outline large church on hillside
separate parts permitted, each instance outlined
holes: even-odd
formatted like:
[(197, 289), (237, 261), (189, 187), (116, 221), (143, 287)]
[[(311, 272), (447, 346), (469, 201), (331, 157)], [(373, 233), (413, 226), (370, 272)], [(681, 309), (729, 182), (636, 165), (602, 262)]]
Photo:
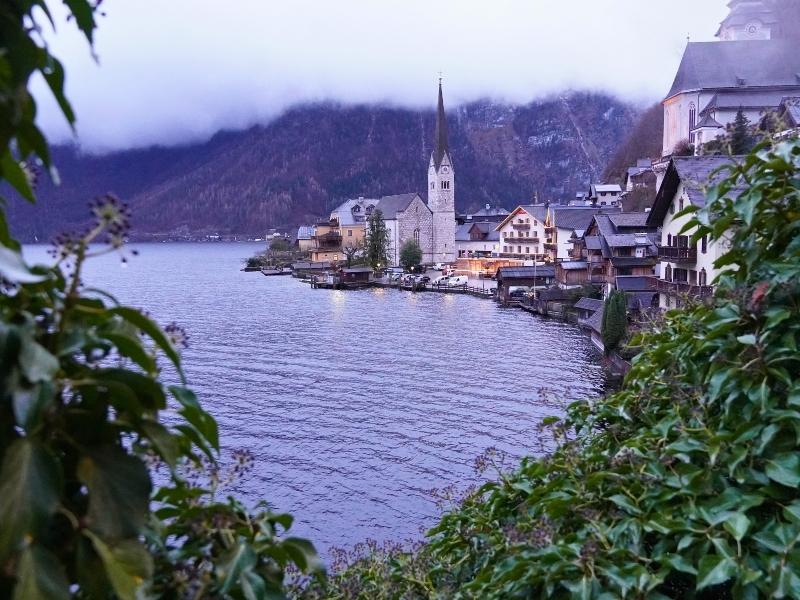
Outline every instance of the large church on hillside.
[[(349, 240), (363, 239), (366, 233), (366, 224), (373, 211), (380, 210), (387, 227), (390, 241), (389, 258), (392, 265), (398, 265), (400, 252), (404, 244), (410, 240), (416, 240), (423, 252), (423, 264), (450, 263), (456, 261), (455, 234), (456, 225), (454, 199), (455, 192), (453, 163), (449, 145), (448, 131), (443, 99), (441, 80), (439, 84), (434, 146), (428, 166), (427, 204), (418, 193), (407, 193), (376, 198), (362, 198), (347, 200), (331, 212), (330, 222), (338, 231), (342, 246), (346, 246)], [(332, 249), (325, 252), (315, 252), (312, 248), (312, 254), (316, 260), (339, 260), (340, 253)]]

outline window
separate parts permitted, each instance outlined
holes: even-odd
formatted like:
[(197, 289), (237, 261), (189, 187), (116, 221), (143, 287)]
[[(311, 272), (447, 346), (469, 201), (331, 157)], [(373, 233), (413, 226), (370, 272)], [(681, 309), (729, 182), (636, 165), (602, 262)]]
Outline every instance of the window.
[(707, 237), (705, 234), (701, 239), (701, 252), (704, 254), (708, 253), (707, 252)]
[(508, 253), (508, 248), (507, 246), (503, 246), (503, 251), (504, 253)]
[(671, 234), (668, 234), (667, 239), (667, 246), (672, 246), (673, 244), (673, 239)]
[(419, 228), (418, 228), (414, 230), (414, 239), (417, 244), (419, 244), (420, 236), (420, 232)]
[(350, 228), (348, 231), (348, 237), (352, 237), (353, 233), (353, 232)]
[(706, 268), (702, 268), (699, 273), (698, 281), (699, 285), (704, 286), (708, 285), (707, 284), (707, 273), (705, 269)]
[(435, 182), (431, 182), (430, 186), (431, 190), (434, 190), (435, 188)]
[(444, 190), (450, 189), (450, 182), (448, 181), (442, 181), (441, 184), (441, 189), (446, 189)]
[(690, 143), (695, 143), (695, 134), (690, 131), (695, 128), (696, 122), (696, 113), (697, 115), (696, 107), (694, 103), (690, 103), (689, 108), (689, 129), (690, 133), (689, 138)]
[(520, 254), (522, 253), (522, 248), (523, 247), (519, 246), (517, 248), (517, 253)]
[(679, 206), (678, 210), (680, 211), (684, 209), (684, 199), (682, 195), (679, 200)]
[(526, 254), (530, 254), (530, 247), (526, 247), (525, 250), (525, 252)]
[(672, 269), (671, 265), (667, 264), (665, 271), (664, 279), (667, 281), (672, 281)]

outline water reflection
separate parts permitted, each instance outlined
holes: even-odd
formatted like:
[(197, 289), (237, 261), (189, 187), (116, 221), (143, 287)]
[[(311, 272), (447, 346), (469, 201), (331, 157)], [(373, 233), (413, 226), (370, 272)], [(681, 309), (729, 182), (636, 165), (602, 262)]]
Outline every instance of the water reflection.
[[(191, 345), (184, 357), (187, 373), (200, 398), (219, 421), (224, 445), (251, 449), (257, 460), (256, 468), (235, 490), (253, 502), (262, 498), (296, 515), (298, 534), (307, 535), (324, 548), (332, 544), (351, 544), (366, 538), (401, 540), (419, 535), (419, 528), (430, 525), (437, 512), (427, 490), (472, 481), (474, 457), (491, 445), (519, 457), (536, 449), (536, 423), (554, 409), (541, 403), (539, 388), (566, 400), (597, 395), (605, 381), (588, 342), (577, 329), (513, 310), (502, 310), (489, 301), (470, 297), (376, 289), (358, 292), (315, 290), (289, 277), (269, 277), (239, 271), (243, 259), (261, 248), (244, 244), (139, 245), (140, 255), (124, 270), (115, 256), (103, 257), (88, 266), (86, 284), (110, 290), (126, 303), (144, 307), (162, 322), (176, 321), (190, 331)], [(26, 248), (27, 255), (44, 258), (44, 248)]]

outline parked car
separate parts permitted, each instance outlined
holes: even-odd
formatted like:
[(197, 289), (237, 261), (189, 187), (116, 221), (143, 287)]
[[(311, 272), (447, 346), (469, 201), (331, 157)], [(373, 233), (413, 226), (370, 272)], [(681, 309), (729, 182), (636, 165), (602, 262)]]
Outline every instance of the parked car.
[(516, 288), (511, 290), (509, 294), (510, 298), (518, 299), (522, 299), (526, 298), (527, 294), (527, 290), (523, 288)]
[(436, 286), (446, 286), (449, 279), (449, 276), (443, 276), (445, 275), (437, 277), (431, 282), (431, 285)]
[(431, 280), (430, 276), (424, 275), (419, 275), (415, 277), (416, 284), (417, 283), (421, 283), (425, 284), (429, 283)]
[(401, 282), (404, 284), (410, 284), (414, 282), (415, 277), (413, 274), (407, 273), (408, 274), (403, 274), (401, 277)]
[(447, 285), (449, 287), (455, 287), (466, 286), (468, 283), (468, 276), (454, 276), (448, 278)]
[(403, 273), (392, 273), (389, 275), (391, 283), (392, 282), (396, 282), (400, 281), (403, 276)]
[(443, 271), (446, 265), (443, 263), (435, 263), (432, 268), (433, 270), (438, 271)]

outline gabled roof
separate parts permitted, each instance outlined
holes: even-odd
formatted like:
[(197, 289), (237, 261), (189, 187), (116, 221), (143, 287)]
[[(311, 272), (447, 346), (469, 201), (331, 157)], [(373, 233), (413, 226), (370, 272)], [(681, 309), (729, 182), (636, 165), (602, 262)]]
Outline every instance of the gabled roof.
[[(495, 230), (495, 223), (487, 222), (468, 222), (456, 227), (455, 240), (464, 242), (475, 241), (496, 241), (500, 239), (499, 232)], [(481, 240), (473, 240), (471, 234), (476, 231), (482, 235)]]
[(652, 278), (645, 276), (616, 276), (616, 285), (618, 290), (627, 291), (649, 291), (653, 289), (651, 283)]
[(700, 156), (696, 157), (673, 157), (670, 161), (661, 186), (658, 191), (646, 224), (651, 227), (657, 227), (662, 225), (668, 209), (682, 183), (691, 203), (696, 206), (701, 207), (705, 205), (705, 189), (729, 175), (727, 170), (715, 173), (719, 169), (729, 164), (733, 161), (741, 160), (741, 157), (714, 156)]
[(617, 229), (628, 228), (642, 228), (646, 227), (648, 213), (644, 212), (632, 212), (628, 213), (609, 214), (608, 217), (611, 222)]
[(575, 308), (583, 310), (597, 311), (602, 309), (604, 305), (604, 300), (585, 297), (583, 297), (575, 304)]
[(723, 128), (724, 126), (719, 123), (711, 116), (710, 112), (707, 112), (704, 116), (695, 126), (692, 131), (702, 128)]
[(558, 229), (577, 230), (583, 230), (587, 229), (594, 215), (600, 213), (608, 214), (621, 212), (621, 208), (606, 206), (599, 207), (593, 206), (575, 206), (551, 204), (538, 204), (536, 205), (520, 205), (504, 220), (498, 224), (496, 229), (499, 231), (521, 211), (525, 212), (541, 222), (545, 222), (548, 208), (553, 219), (554, 224)]
[(299, 226), (297, 233), (297, 240), (310, 240), (314, 233), (314, 226)]
[(592, 191), (595, 195), (599, 192), (604, 192), (621, 193), (621, 186), (618, 184), (593, 184), (590, 186)]
[(561, 269), (569, 271), (586, 269), (588, 267), (588, 263), (585, 261), (564, 261), (557, 264)]
[(384, 219), (397, 219), (397, 213), (405, 211), (415, 198), (420, 196), (415, 193), (407, 193), (397, 195), (385, 196), (380, 199), (374, 207), (380, 210)]
[(555, 278), (555, 267), (550, 265), (538, 265), (536, 266), (508, 267), (500, 267), (497, 272), (497, 279), (523, 279)]
[(800, 73), (800, 44), (797, 40), (782, 39), (778, 40), (693, 42), (688, 44), (671, 88), (666, 97), (668, 99), (680, 92), (703, 89), (720, 89), (741, 87), (740, 80), (749, 88), (790, 86), (800, 88), (800, 81), (797, 74)]

